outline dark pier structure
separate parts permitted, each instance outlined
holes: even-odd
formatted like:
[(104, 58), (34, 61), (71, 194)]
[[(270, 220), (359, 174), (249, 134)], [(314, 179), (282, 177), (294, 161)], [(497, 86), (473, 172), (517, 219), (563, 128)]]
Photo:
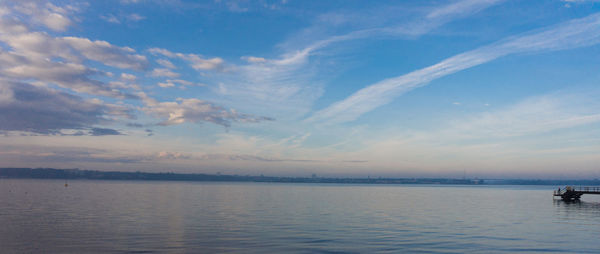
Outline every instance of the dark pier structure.
[(567, 186), (562, 189), (560, 187), (559, 189), (554, 191), (554, 195), (552, 196), (558, 197), (556, 196), (561, 197), (563, 201), (574, 201), (579, 200), (582, 195), (585, 194), (595, 194), (600, 195), (600, 187), (579, 187)]

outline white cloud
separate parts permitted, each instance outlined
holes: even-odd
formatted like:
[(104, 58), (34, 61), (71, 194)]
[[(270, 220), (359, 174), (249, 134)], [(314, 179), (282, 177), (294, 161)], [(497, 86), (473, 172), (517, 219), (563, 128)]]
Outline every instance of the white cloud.
[(130, 81), (112, 81), (108, 82), (109, 87), (115, 90), (131, 89), (133, 90), (140, 91), (141, 89), (141, 87), (137, 84), (133, 83)]
[(111, 14), (106, 14), (108, 15), (101, 15), (100, 18), (110, 23), (116, 24), (120, 24), (121, 22), (115, 15)]
[(123, 21), (138, 22), (147, 18), (136, 13), (133, 13), (128, 15), (120, 14), (118, 16), (113, 14), (100, 15), (100, 18), (110, 23), (117, 24), (121, 24), (122, 22)]
[(172, 78), (179, 77), (179, 74), (172, 71), (168, 69), (164, 68), (156, 68), (151, 72), (151, 76), (156, 77), (168, 77)]
[(132, 13), (127, 16), (127, 19), (132, 21), (137, 22), (142, 20), (146, 18), (146, 17), (140, 15), (136, 13)]
[(0, 5), (0, 17), (4, 16), (10, 13), (10, 11), (7, 7)]
[(174, 87), (175, 85), (174, 83), (170, 82), (159, 82), (158, 85), (159, 87), (166, 88)]
[(120, 79), (121, 78), (123, 80), (131, 82), (133, 82), (138, 78), (135, 75), (126, 73), (121, 73)]
[(192, 82), (184, 80), (178, 79), (176, 80), (167, 80), (167, 82), (171, 82), (180, 84), (186, 86), (194, 86), (192, 85), (204, 86), (201, 84), (196, 84)]
[(121, 0), (119, 1), (123, 4), (136, 4), (141, 2), (144, 0)]
[(162, 66), (163, 66), (170, 69), (174, 69), (176, 68), (174, 64), (170, 61), (166, 59), (159, 59), (155, 61)]
[(73, 22), (66, 16), (72, 14), (78, 9), (70, 4), (63, 7), (60, 7), (48, 2), (44, 4), (42, 2), (26, 0), (21, 0), (23, 1), (13, 2), (12, 6), (14, 10), (31, 17), (32, 21), (36, 23), (41, 24), (54, 31), (65, 31)]
[(86, 39), (70, 37), (62, 38), (52, 38), (46, 34), (37, 32), (25, 33), (0, 33), (0, 41), (4, 42), (11, 47), (11, 51), (0, 50), (0, 75), (6, 77), (24, 81), (34, 79), (39, 81), (50, 82), (80, 92), (117, 97), (126, 96), (120, 91), (111, 90), (105, 83), (89, 78), (93, 75), (106, 75), (102, 72), (88, 67), (82, 63), (83, 59), (89, 59), (103, 62), (108, 65), (122, 67), (143, 68), (146, 59), (126, 53), (132, 50), (115, 47), (105, 42), (92, 42)]
[(56, 31), (65, 31), (67, 27), (72, 23), (69, 19), (62, 15), (57, 13), (49, 13), (49, 14), (43, 17), (42, 22), (49, 28)]
[(589, 3), (600, 2), (600, 0), (561, 0), (561, 1), (569, 3)]
[(197, 70), (214, 70), (222, 68), (222, 66), (224, 62), (221, 58), (215, 57), (217, 58), (205, 59), (204, 59), (197, 55), (189, 54), (188, 55), (188, 60), (191, 64), (191, 67)]
[(509, 54), (547, 50), (559, 50), (592, 45), (600, 42), (600, 14), (594, 14), (587, 17), (570, 21), (553, 27), (514, 37), (448, 58), (434, 65), (400, 76), (383, 80), (362, 89), (345, 99), (317, 112), (306, 121), (312, 122), (341, 123), (355, 120), (361, 115), (388, 103), (398, 96), (413, 89), (423, 86), (436, 79), (471, 67), (485, 63)]
[(78, 92), (115, 97), (127, 97), (128, 95), (121, 91), (111, 89), (106, 83), (90, 78), (95, 75), (110, 76), (110, 73), (100, 71), (85, 65), (86, 60), (97, 61), (109, 66), (139, 70), (145, 69), (148, 63), (145, 57), (137, 54), (132, 48), (115, 46), (105, 41), (92, 41), (86, 38), (72, 37), (54, 37), (44, 32), (31, 32), (23, 23), (16, 19), (0, 19), (0, 41), (10, 47), (0, 50), (0, 76), (27, 82), (31, 79), (44, 82), (54, 83), (62, 87), (68, 88)]
[(246, 61), (250, 63), (263, 63), (267, 61), (265, 58), (260, 57), (248, 56), (243, 56), (245, 57), (241, 57), (241, 59)]
[(448, 5), (436, 9), (431, 12), (426, 16), (428, 19), (443, 18), (451, 17), (459, 14), (459, 15), (468, 13), (472, 13), (480, 11), (490, 6), (498, 3), (505, 0), (464, 0), (462, 1), (457, 1)]
[(88, 59), (100, 62), (107, 65), (120, 68), (140, 70), (146, 69), (148, 64), (146, 57), (142, 55), (136, 54), (134, 49), (127, 47), (120, 47), (112, 45), (105, 41), (92, 41), (86, 38), (70, 37), (63, 37), (62, 40), (66, 42), (70, 46), (76, 50)]
[(176, 79), (169, 79), (164, 82), (162, 82), (158, 83), (158, 86), (165, 88), (175, 87), (177, 83), (178, 84), (180, 85), (179, 87), (180, 89), (184, 89), (189, 86), (195, 86), (202, 87), (207, 85), (200, 83), (194, 83), (186, 80)]
[(54, 62), (37, 57), (28, 58), (11, 53), (4, 52), (0, 52), (0, 76), (7, 78), (18, 80), (27, 81), (32, 79), (40, 81), (54, 83), (62, 87), (68, 88), (74, 91), (91, 94), (124, 98), (128, 96), (117, 90), (113, 90), (105, 83), (88, 78), (92, 75), (102, 75), (102, 72), (90, 69), (81, 64)]
[(190, 159), (191, 156), (189, 155), (177, 152), (173, 152), (161, 151), (156, 156), (157, 158), (162, 159), (174, 160), (181, 159)]
[[(145, 56), (137, 54), (132, 48), (126, 47), (118, 47), (107, 42), (98, 40), (92, 41), (86, 38), (74, 37), (54, 37), (44, 32), (30, 32), (26, 25), (17, 19), (2, 19), (0, 22), (0, 41), (4, 42), (11, 47), (14, 52), (30, 59), (34, 57), (53, 59), (54, 58), (60, 58), (80, 64), (83, 59), (97, 61), (109, 66), (128, 69), (143, 70), (147, 67), (148, 63)], [(16, 11), (30, 16), (33, 21), (39, 21), (45, 23), (50, 29), (64, 31), (68, 25), (63, 16), (77, 11), (76, 7), (69, 5), (59, 7), (49, 3), (43, 4), (37, 1), (21, 1), (17, 4), (13, 4), (12, 7)]]
[(227, 127), (231, 126), (231, 122), (252, 122), (250, 123), (274, 120), (267, 117), (258, 117), (246, 114), (240, 113), (235, 110), (231, 109), (228, 110), (224, 108), (202, 100), (191, 98), (193, 99), (188, 99), (178, 98), (177, 101), (171, 102), (159, 102), (150, 98), (145, 97), (144, 101), (147, 105), (143, 109), (145, 113), (162, 118), (167, 118), (159, 124), (161, 125), (173, 125), (188, 122), (194, 123), (209, 122)]
[(170, 58), (174, 58), (177, 57), (177, 54), (170, 51), (166, 49), (158, 48), (150, 48), (148, 51), (153, 54), (156, 55), (162, 55)]
[(218, 57), (208, 59), (204, 58), (200, 55), (196, 54), (191, 54), (175, 53), (165, 49), (157, 48), (150, 48), (149, 52), (156, 55), (162, 55), (171, 58), (178, 58), (187, 61), (191, 67), (197, 70), (220, 70), (223, 68), (224, 60)]

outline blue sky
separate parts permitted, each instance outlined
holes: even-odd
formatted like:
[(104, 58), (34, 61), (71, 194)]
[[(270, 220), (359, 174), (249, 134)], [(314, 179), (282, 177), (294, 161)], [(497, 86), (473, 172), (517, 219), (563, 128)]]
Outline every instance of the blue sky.
[(0, 167), (46, 167), (123, 170), (307, 176), (315, 173), (322, 176), (461, 177), (465, 171), (469, 177), (564, 178), (600, 178), (600, 88), (600, 2), (583, 0), (527, 1), (475, 0), (428, 1), (177, 1), (155, 0), (73, 1), (26, 1), (0, 2)]

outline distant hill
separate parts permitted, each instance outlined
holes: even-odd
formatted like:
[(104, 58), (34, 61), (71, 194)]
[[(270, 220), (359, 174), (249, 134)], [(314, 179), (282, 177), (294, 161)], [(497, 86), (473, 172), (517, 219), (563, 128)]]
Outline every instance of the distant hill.
[(470, 179), (430, 178), (333, 178), (311, 177), (283, 177), (261, 176), (254, 176), (199, 174), (161, 173), (137, 172), (102, 171), (71, 169), (37, 168), (0, 168), (0, 178), (56, 179), (79, 179), (102, 180), (135, 180), (158, 181), (207, 181), (250, 182), (273, 182), (296, 183), (337, 183), (360, 184), (455, 184), (462, 185), (489, 184), (498, 185), (503, 184), (528, 185), (600, 185), (600, 180), (596, 179), (590, 180), (538, 180), (516, 179), (496, 179), (492, 180)]

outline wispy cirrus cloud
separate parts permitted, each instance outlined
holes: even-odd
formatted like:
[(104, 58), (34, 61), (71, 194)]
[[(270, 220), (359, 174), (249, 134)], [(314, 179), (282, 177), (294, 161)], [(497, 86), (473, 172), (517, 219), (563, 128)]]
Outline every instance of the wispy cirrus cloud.
[[(245, 56), (241, 58), (249, 64), (232, 67), (234, 73), (229, 73), (225, 76), (217, 76), (219, 87), (216, 91), (222, 95), (235, 98), (235, 101), (255, 106), (256, 110), (266, 109), (282, 111), (278, 114), (288, 117), (298, 118), (308, 113), (313, 102), (322, 95), (326, 78), (321, 75), (324, 69), (330, 70), (326, 67), (321, 66), (315, 61), (311, 62), (311, 56), (319, 57), (319, 52), (326, 51), (339, 43), (350, 41), (387, 36), (411, 38), (425, 34), (438, 27), (453, 20), (466, 17), (502, 2), (501, 0), (489, 0), (483, 1), (469, 0), (452, 1), (445, 5), (426, 8), (415, 16), (411, 14), (410, 19), (397, 14), (408, 11), (392, 6), (377, 7), (359, 12), (346, 13), (342, 11), (320, 15), (313, 24), (279, 45), (284, 51), (280, 56), (272, 59), (255, 56)], [(339, 27), (348, 27), (343, 30)]]
[[(509, 106), (497, 110), (480, 113), (470, 117), (453, 121), (441, 134), (448, 137), (471, 139), (484, 139), (514, 137), (547, 133), (556, 130), (565, 129), (600, 122), (600, 102), (596, 99), (599, 95), (597, 91), (577, 92), (569, 92), (559, 91), (553, 93), (530, 97)], [(444, 132), (452, 132), (444, 134)]]
[(362, 89), (345, 99), (317, 112), (307, 119), (308, 122), (341, 123), (354, 120), (363, 114), (388, 103), (398, 96), (416, 88), (426, 85), (427, 83), (444, 76), (485, 63), (506, 55), (527, 52), (558, 50), (594, 45), (600, 42), (600, 14), (594, 14), (584, 18), (573, 20), (548, 28), (509, 38), (496, 43), (463, 53), (449, 58), (434, 65), (400, 76), (383, 80)]
[(565, 167), (570, 168), (593, 168), (596, 164), (600, 133), (596, 127), (600, 122), (600, 104), (597, 99), (599, 90), (594, 88), (590, 90), (562, 90), (540, 95), (526, 97), (504, 106), (439, 122), (433, 127), (426, 130), (416, 129), (399, 129), (395, 127), (376, 133), (365, 131), (355, 135), (361, 144), (358, 152), (344, 154), (369, 160), (369, 166), (376, 168), (387, 165), (403, 166), (418, 169), (453, 169), (458, 173), (466, 167), (484, 174), (493, 171), (497, 173), (522, 173), (524, 167), (550, 173), (563, 171)]
[[(450, 2), (444, 5), (425, 8), (421, 10), (407, 10), (401, 7), (389, 5), (353, 12), (338, 11), (320, 15), (316, 20), (313, 25), (305, 29), (280, 46), (290, 49), (290, 45), (297, 50), (291, 50), (278, 60), (279, 64), (299, 62), (317, 51), (328, 47), (336, 43), (361, 39), (370, 39), (383, 36), (390, 36), (412, 38), (425, 34), (449, 22), (472, 15), (500, 3), (505, 0), (459, 0)], [(297, 41), (306, 44), (298, 49)], [(404, 18), (399, 13), (403, 12), (410, 18)], [(332, 32), (328, 30), (340, 30), (346, 33)]]

